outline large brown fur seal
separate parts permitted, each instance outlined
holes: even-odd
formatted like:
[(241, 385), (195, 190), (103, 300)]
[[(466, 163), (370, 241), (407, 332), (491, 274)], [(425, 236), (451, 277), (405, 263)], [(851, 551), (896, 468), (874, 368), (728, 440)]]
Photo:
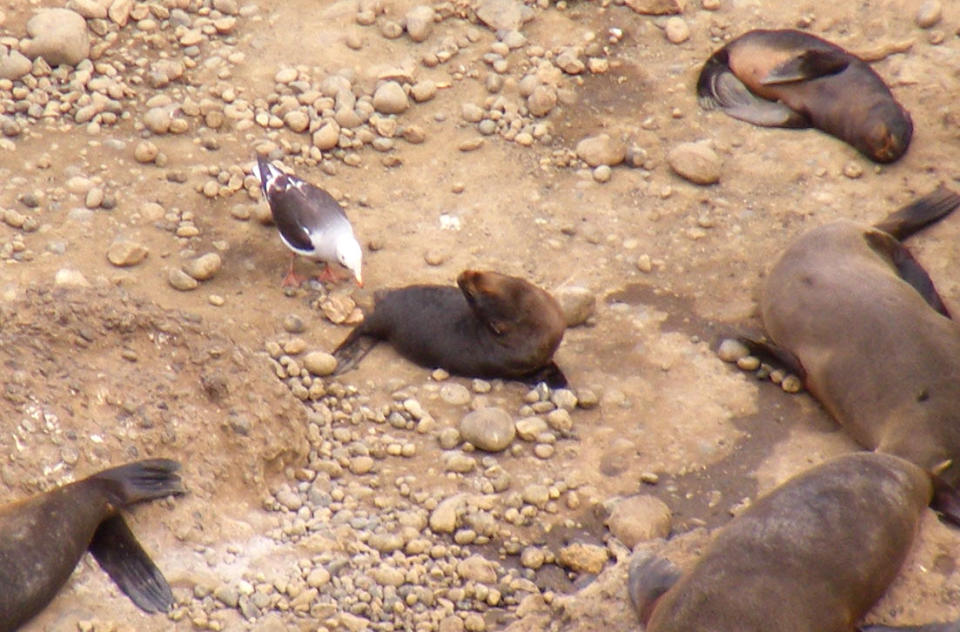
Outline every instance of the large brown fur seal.
[[(629, 597), (649, 632), (854, 632), (857, 622), (883, 594), (897, 574), (911, 547), (923, 511), (932, 496), (930, 475), (909, 462), (889, 455), (863, 452), (845, 455), (819, 465), (795, 476), (760, 499), (721, 529), (692, 569), (682, 576), (664, 559), (640, 553), (631, 561), (628, 584)], [(921, 626), (913, 630), (954, 630), (958, 629)], [(863, 630), (893, 629), (879, 626)]]
[(934, 473), (951, 488), (960, 483), (960, 325), (949, 317), (948, 312), (925, 271), (899, 241), (960, 206), (959, 195), (941, 188), (898, 211), (876, 227), (842, 220), (807, 231), (792, 243), (769, 272), (760, 302), (764, 328), (774, 344), (765, 346), (803, 377), (806, 387), (857, 442), (868, 448), (900, 456)]
[(469, 377), (514, 379), (532, 383), (545, 381), (554, 388), (566, 385), (566, 378), (551, 359), (564, 334), (565, 320), (560, 306), (550, 294), (522, 279), (494, 272), (466, 270), (457, 279), (458, 286), (418, 285), (376, 292), (375, 307), (333, 352), (339, 363), (337, 374), (350, 370), (379, 340), (386, 340), (404, 357), (426, 368), (442, 368), (452, 373)]
[(911, 140), (913, 126), (909, 114), (894, 98), (886, 84), (868, 64), (840, 47), (810, 34), (794, 30), (754, 30), (734, 39), (712, 55), (704, 65), (698, 81), (697, 91), (702, 105), (708, 109), (720, 105), (729, 116), (763, 126), (799, 128), (814, 127), (849, 143), (872, 160), (883, 163), (893, 162), (905, 153)]
[(176, 461), (157, 459), (136, 462), (106, 470), (82, 480), (27, 499), (0, 507), (0, 631), (13, 630), (44, 608), (68, 579), (85, 551), (89, 550), (108, 574), (138, 607), (149, 613), (168, 611), (174, 600), (166, 580), (136, 540), (117, 509), (131, 504), (183, 492), (179, 477), (174, 472), (180, 467)]

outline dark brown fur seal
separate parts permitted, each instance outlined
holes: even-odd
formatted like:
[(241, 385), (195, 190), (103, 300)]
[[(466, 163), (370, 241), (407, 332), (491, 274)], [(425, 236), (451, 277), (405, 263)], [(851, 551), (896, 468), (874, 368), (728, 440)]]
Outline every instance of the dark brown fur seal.
[(168, 611), (174, 600), (166, 580), (136, 540), (117, 509), (134, 503), (181, 493), (180, 477), (174, 473), (180, 466), (174, 461), (157, 459), (141, 461), (106, 470), (82, 480), (27, 499), (0, 507), (0, 631), (13, 630), (43, 609), (68, 579), (85, 551), (89, 550), (101, 566), (138, 607), (149, 613)]
[(899, 240), (949, 213), (960, 204), (960, 195), (941, 189), (898, 211), (876, 227), (848, 221), (834, 222), (806, 232), (790, 245), (769, 273), (761, 297), (762, 319), (776, 354), (792, 363), (813, 395), (856, 441), (867, 448), (900, 456), (932, 472), (953, 488), (960, 482), (960, 327), (950, 316), (928, 276)]
[(629, 597), (649, 632), (854, 632), (857, 622), (885, 592), (907, 556), (923, 511), (933, 494), (929, 475), (915, 465), (893, 456), (866, 452), (844, 455), (795, 476), (760, 499), (720, 530), (692, 569), (682, 576), (664, 559), (640, 553), (631, 561), (628, 584)]
[(698, 81), (697, 91), (702, 105), (709, 110), (718, 105), (730, 116), (761, 126), (800, 128), (814, 127), (847, 142), (872, 160), (883, 163), (893, 162), (906, 153), (914, 129), (909, 114), (894, 98), (888, 87), (867, 63), (836, 45), (810, 34), (794, 30), (754, 30), (738, 37), (713, 54), (704, 65)]
[(458, 286), (419, 285), (379, 291), (375, 296), (375, 307), (334, 351), (338, 364), (337, 374), (350, 370), (380, 340), (387, 341), (404, 357), (426, 368), (442, 368), (454, 374), (471, 377), (515, 379), (530, 382), (546, 381), (552, 387), (566, 386), (566, 379), (552, 358), (564, 334), (565, 320), (560, 306), (550, 294), (522, 279), (494, 272), (466, 270), (457, 279)]

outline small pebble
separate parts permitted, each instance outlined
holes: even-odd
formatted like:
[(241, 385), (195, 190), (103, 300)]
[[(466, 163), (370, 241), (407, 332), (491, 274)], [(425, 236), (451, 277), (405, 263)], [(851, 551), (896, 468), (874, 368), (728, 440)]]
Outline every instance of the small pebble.
[(942, 6), (940, 0), (927, 0), (918, 9), (915, 17), (915, 21), (918, 27), (925, 29), (930, 28), (939, 23), (942, 17)]
[(717, 350), (717, 354), (720, 359), (726, 362), (737, 362), (742, 358), (749, 355), (749, 350), (746, 345), (735, 339), (730, 338), (722, 340)]
[(665, 32), (667, 38), (671, 43), (676, 44), (682, 43), (688, 40), (690, 36), (690, 31), (689, 27), (684, 19), (677, 16), (673, 16), (666, 21)]
[(171, 268), (168, 272), (168, 283), (174, 288), (181, 291), (187, 291), (197, 289), (199, 282), (181, 269), (179, 268)]

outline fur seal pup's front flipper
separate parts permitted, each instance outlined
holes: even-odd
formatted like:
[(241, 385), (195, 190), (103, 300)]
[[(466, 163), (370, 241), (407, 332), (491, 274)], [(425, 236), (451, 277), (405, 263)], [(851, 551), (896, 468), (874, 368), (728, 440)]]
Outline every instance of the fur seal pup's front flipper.
[(528, 384), (533, 385), (543, 382), (552, 389), (565, 388), (569, 385), (566, 377), (560, 368), (552, 360), (550, 363), (540, 368), (533, 372), (523, 376), (522, 381)]
[(760, 81), (760, 85), (776, 85), (809, 80), (834, 75), (846, 69), (850, 63), (850, 56), (839, 51), (816, 49), (811, 49), (803, 52), (789, 60), (780, 64), (774, 68)]
[(679, 579), (681, 574), (678, 568), (669, 560), (644, 552), (640, 552), (633, 556), (629, 564), (627, 586), (629, 599), (642, 624), (646, 625), (655, 607), (657, 600), (671, 588)]
[(104, 521), (98, 528), (88, 549), (104, 570), (125, 594), (142, 610), (148, 613), (165, 612), (169, 611), (173, 604), (172, 592), (164, 576), (140, 545), (127, 525), (122, 516), (117, 515)]

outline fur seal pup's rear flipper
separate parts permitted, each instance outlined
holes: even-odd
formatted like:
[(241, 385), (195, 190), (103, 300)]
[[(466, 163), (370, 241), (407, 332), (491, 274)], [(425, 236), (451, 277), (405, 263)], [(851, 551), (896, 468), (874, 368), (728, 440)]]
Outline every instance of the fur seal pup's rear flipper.
[(118, 506), (124, 506), (143, 501), (184, 493), (180, 478), (175, 472), (180, 469), (180, 464), (176, 461), (168, 459), (148, 459), (105, 470), (89, 478), (105, 482), (113, 503)]
[(163, 575), (137, 541), (121, 515), (115, 515), (102, 522), (97, 529), (89, 546), (89, 550), (103, 569), (126, 595), (141, 609), (147, 613), (168, 612), (174, 603), (171, 590)]
[(785, 372), (796, 376), (803, 382), (806, 378), (806, 371), (796, 356), (790, 351), (771, 342), (757, 340), (741, 336), (736, 339), (746, 346), (750, 353), (761, 361)]
[(942, 186), (934, 191), (906, 205), (889, 215), (882, 221), (873, 226), (878, 229), (888, 233), (898, 240), (902, 241), (929, 225), (941, 219), (956, 209), (960, 204), (960, 195)]
[(863, 626), (858, 628), (859, 632), (960, 632), (960, 620), (953, 622), (928, 624), (913, 626), (895, 626), (875, 625)]
[(652, 555), (647, 552), (639, 552), (633, 556), (629, 564), (627, 585), (628, 595), (641, 623), (645, 625), (649, 620), (658, 599), (664, 594), (679, 580), (681, 573), (673, 563), (666, 559)]
[(889, 259), (900, 277), (915, 289), (934, 310), (951, 319), (949, 311), (943, 302), (927, 272), (902, 243), (886, 232), (876, 231), (864, 233), (864, 238), (872, 249)]
[(713, 89), (716, 100), (728, 116), (763, 127), (804, 128), (811, 127), (807, 117), (778, 102), (766, 100), (756, 96), (731, 72), (717, 74), (713, 83)]
[(810, 127), (810, 121), (806, 116), (789, 108), (781, 103), (760, 98), (753, 94), (729, 69), (727, 50), (721, 49), (707, 60), (698, 79), (697, 91), (699, 104), (705, 111), (721, 107), (728, 116), (760, 126), (769, 127), (804, 128)]
[(522, 376), (522, 381), (531, 385), (535, 385), (541, 382), (545, 382), (550, 389), (566, 388), (568, 384), (567, 378), (559, 367), (553, 362), (550, 363), (532, 372)]
[(370, 351), (379, 342), (377, 338), (364, 334), (360, 331), (361, 323), (337, 347), (332, 354), (337, 359), (337, 366), (332, 375), (340, 375), (353, 369)]
[(840, 73), (850, 65), (850, 56), (840, 51), (812, 49), (806, 51), (775, 67), (759, 82), (763, 85), (774, 85), (792, 83), (834, 75)]

